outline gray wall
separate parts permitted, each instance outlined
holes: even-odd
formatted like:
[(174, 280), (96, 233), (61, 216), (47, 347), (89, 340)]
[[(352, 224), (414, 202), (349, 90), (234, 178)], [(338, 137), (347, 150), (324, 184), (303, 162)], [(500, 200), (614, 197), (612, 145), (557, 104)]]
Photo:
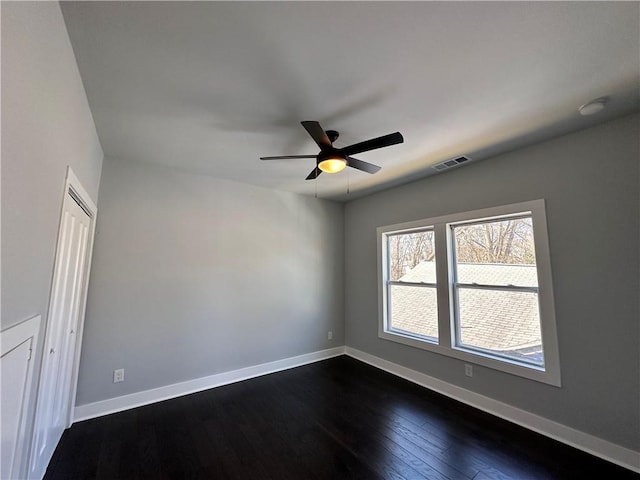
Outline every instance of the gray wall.
[[(344, 344), (348, 345), (636, 450), (640, 448), (638, 398), (640, 376), (638, 290), (639, 201), (638, 188), (638, 116), (633, 116), (351, 202), (344, 207), (333, 203), (159, 168), (111, 160), (105, 162), (78, 393), (78, 405), (94, 401)], [(460, 361), (377, 339), (376, 226), (537, 198), (545, 198), (547, 203), (563, 385), (560, 389), (476, 366), (473, 378), (466, 378)], [(97, 200), (102, 162), (102, 153), (58, 3), (2, 3), (2, 257), (2, 329), (39, 313), (46, 317), (66, 164), (70, 164), (93, 199)], [(126, 367), (126, 382), (112, 384), (112, 369)], [(327, 330), (334, 331), (334, 341), (326, 341)]]
[[(640, 415), (639, 301), (639, 117), (632, 116), (464, 167), (347, 203), (345, 210), (345, 228), (346, 342), (349, 346), (413, 369), (632, 449), (640, 449)], [(462, 361), (377, 338), (377, 317), (376, 227), (450, 213), (539, 198), (546, 199), (562, 378), (562, 389), (477, 366), (471, 379), (465, 376)]]
[[(41, 313), (40, 337), (33, 360), (35, 366), (32, 393), (36, 391), (42, 353), (60, 213), (64, 194), (66, 168), (69, 164), (93, 200), (97, 201), (103, 155), (58, 2), (1, 2), (2, 105), (1, 238), (1, 314), (0, 325), (3, 329)], [(35, 401), (34, 393), (26, 412), (30, 421), (26, 434), (30, 438)]]
[[(331, 202), (198, 175), (186, 174), (167, 168), (106, 158), (103, 170), (96, 238), (90, 283), (77, 398), (78, 405), (333, 347), (344, 345), (343, 260), (343, 205)], [(125, 368), (125, 383), (112, 384), (112, 371), (117, 368)], [(333, 330), (333, 341), (327, 341), (327, 331)]]
[(2, 178), (1, 183), (2, 217), (2, 312), (1, 325), (2, 329), (40, 313), (44, 321), (47, 311), (60, 212), (64, 190), (66, 167), (70, 165), (95, 202), (97, 197), (103, 155), (58, 2), (2, 2)]

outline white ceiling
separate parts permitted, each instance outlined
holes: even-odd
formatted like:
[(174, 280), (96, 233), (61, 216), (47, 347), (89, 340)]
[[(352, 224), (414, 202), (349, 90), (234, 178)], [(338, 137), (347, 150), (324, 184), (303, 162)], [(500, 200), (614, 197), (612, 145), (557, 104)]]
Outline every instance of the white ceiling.
[[(577, 3), (299, 2), (63, 2), (62, 8), (105, 156), (156, 163), (195, 172), (293, 192), (343, 200), (435, 173), (431, 165), (465, 153), (475, 161), (639, 110), (640, 94), (640, 3), (583, 2)], [(350, 169), (335, 175), (322, 174), (316, 182), (303, 180), (316, 164), (313, 159), (262, 162), (259, 156), (314, 154), (319, 150), (300, 124), (302, 120), (318, 120), (325, 129), (339, 130), (338, 147), (397, 131), (403, 133), (406, 143), (355, 156), (383, 167), (375, 176)], [(611, 98), (605, 111), (590, 117), (579, 116), (577, 107), (601, 95)]]

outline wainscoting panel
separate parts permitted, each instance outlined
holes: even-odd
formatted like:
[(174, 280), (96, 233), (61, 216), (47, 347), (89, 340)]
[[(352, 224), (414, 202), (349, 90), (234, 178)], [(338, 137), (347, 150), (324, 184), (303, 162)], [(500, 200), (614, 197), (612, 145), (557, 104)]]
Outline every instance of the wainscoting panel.
[(34, 358), (32, 350), (35, 348), (42, 318), (38, 315), (30, 319), (9, 328), (1, 333), (1, 354), (0, 358), (1, 382), (1, 416), (2, 420), (1, 449), (1, 465), (0, 478), (26, 478), (26, 473), (30, 439), (26, 437), (26, 432), (28, 423), (27, 412), (30, 398)]

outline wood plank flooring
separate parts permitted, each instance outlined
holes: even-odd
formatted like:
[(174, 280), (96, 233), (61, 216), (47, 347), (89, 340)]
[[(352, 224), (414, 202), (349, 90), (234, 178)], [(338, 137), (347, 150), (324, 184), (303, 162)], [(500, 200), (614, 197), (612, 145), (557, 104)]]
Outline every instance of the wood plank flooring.
[(75, 424), (65, 432), (46, 473), (45, 479), (271, 479), (276, 480), (353, 479), (374, 480), (379, 479), (494, 480), (515, 479), (640, 479), (639, 475), (434, 393), (346, 356), (332, 359), (183, 397)]

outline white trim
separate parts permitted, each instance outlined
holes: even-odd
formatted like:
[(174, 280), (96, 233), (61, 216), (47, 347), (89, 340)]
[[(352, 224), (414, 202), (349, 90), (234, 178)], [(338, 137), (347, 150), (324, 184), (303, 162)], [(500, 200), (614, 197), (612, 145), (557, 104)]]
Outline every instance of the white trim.
[[(71, 168), (67, 166), (64, 188), (60, 212), (58, 230), (55, 259), (53, 268), (47, 319), (44, 328), (44, 352), (51, 339), (50, 324), (54, 310), (54, 305), (56, 301), (57, 277), (59, 272), (63, 245), (62, 241), (63, 223), (62, 219), (68, 205), (74, 202), (88, 215), (90, 221), (87, 242), (87, 248), (84, 253), (85, 259), (82, 276), (82, 284), (79, 289), (80, 295), (75, 336), (74, 355), (71, 366), (71, 377), (68, 395), (66, 402), (66, 413), (65, 424), (66, 428), (71, 426), (74, 412), (80, 361), (83, 331), (86, 309), (88, 287), (96, 225), (97, 207), (96, 205)], [(39, 434), (46, 426), (49, 420), (43, 416), (42, 391), (45, 379), (44, 373), (48, 359), (47, 355), (43, 355), (39, 366), (40, 374), (36, 399), (35, 415), (30, 448), (29, 477), (41, 478), (44, 474), (50, 458), (44, 458), (38, 451)]]
[(82, 291), (82, 298), (79, 313), (80, 317), (78, 322), (76, 336), (76, 349), (75, 356), (72, 368), (71, 391), (70, 399), (72, 403), (67, 420), (67, 427), (71, 426), (73, 422), (79, 373), (79, 367), (82, 347), (82, 343), (88, 293), (88, 284), (90, 277), (92, 261), (92, 256), (95, 237), (96, 223), (96, 219), (98, 210), (96, 206), (88, 193), (84, 188), (69, 165), (68, 167), (65, 188), (65, 200), (67, 199), (67, 190), (72, 190), (81, 202), (83, 208), (89, 216), (91, 220), (88, 243), (87, 262)]
[(70, 189), (78, 196), (79, 196), (83, 204), (83, 208), (87, 210), (90, 217), (95, 217), (97, 213), (97, 207), (92, 198), (82, 185), (70, 166), (67, 166), (65, 189), (65, 196), (68, 189)]
[(22, 405), (16, 441), (17, 441), (16, 449), (14, 453), (12, 469), (12, 478), (22, 478), (27, 476), (29, 454), (29, 450), (31, 446), (31, 439), (27, 437), (27, 428), (28, 424), (31, 419), (28, 414), (29, 406), (31, 403), (32, 388), (35, 359), (35, 355), (34, 351), (38, 343), (38, 336), (40, 331), (41, 321), (41, 315), (37, 315), (33, 317), (10, 327), (0, 333), (0, 357), (3, 357), (16, 347), (26, 342), (30, 342), (29, 347), (31, 352), (28, 360), (29, 364), (27, 368), (23, 393)]
[(4, 330), (0, 332), (0, 356), (2, 356), (10, 350), (33, 337), (33, 347), (37, 342), (37, 336), (40, 328), (41, 320), (41, 315), (36, 315), (17, 324), (8, 327)]
[(342, 346), (283, 359), (200, 378), (126, 395), (75, 407), (74, 422), (85, 420), (138, 407), (229, 384), (296, 367), (345, 354), (345, 347)]
[(640, 452), (629, 449), (592, 435), (572, 428), (532, 413), (454, 385), (350, 347), (345, 347), (345, 353), (349, 356), (456, 400), (571, 446), (618, 465), (636, 472), (640, 473)]
[[(406, 222), (377, 228), (378, 278), (378, 337), (387, 340), (451, 357), (517, 376), (559, 387), (561, 386), (561, 377), (550, 261), (548, 236), (544, 198), (512, 204)], [(514, 360), (455, 346), (456, 302), (453, 293), (455, 282), (454, 254), (449, 247), (453, 241), (451, 229), (454, 225), (471, 221), (479, 223), (495, 219), (524, 215), (531, 216), (535, 238), (536, 264), (538, 278), (538, 295), (541, 333), (544, 356), (544, 368)], [(386, 285), (389, 274), (388, 270), (387, 236), (393, 234), (431, 229), (436, 233), (435, 254), (437, 279), (438, 329), (438, 340), (434, 342), (416, 335), (411, 335), (391, 329), (389, 324), (388, 313), (389, 294)]]

